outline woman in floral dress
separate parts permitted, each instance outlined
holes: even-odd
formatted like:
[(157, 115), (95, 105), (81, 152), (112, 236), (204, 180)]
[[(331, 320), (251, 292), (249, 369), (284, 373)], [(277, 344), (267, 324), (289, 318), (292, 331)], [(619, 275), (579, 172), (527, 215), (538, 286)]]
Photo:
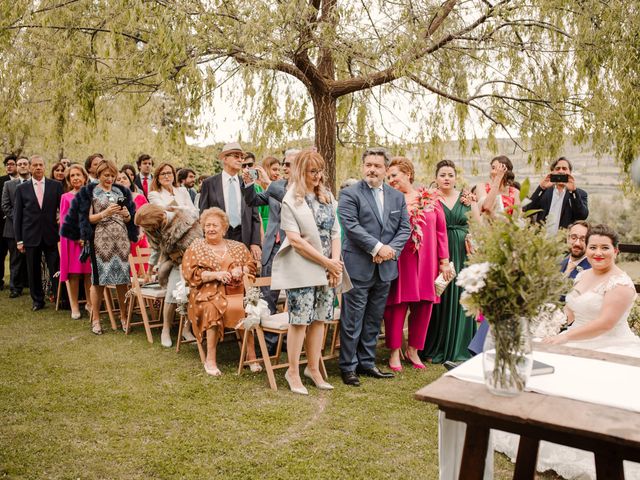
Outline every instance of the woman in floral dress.
[(299, 364), (302, 347), (306, 336), (306, 349), (308, 364), (303, 374), (312, 380), (317, 388), (328, 390), (334, 388), (325, 381), (320, 372), (320, 360), (325, 321), (333, 319), (335, 293), (334, 288), (343, 283), (343, 265), (341, 259), (340, 227), (336, 217), (336, 201), (324, 184), (324, 159), (315, 151), (302, 151), (296, 158), (290, 180), (290, 187), (282, 201), (281, 227), (286, 233), (286, 238), (274, 259), (272, 271), (272, 290), (286, 289), (289, 309), (289, 327), (287, 339), (289, 366), (285, 376), (292, 392), (305, 395), (309, 393), (300, 380)]

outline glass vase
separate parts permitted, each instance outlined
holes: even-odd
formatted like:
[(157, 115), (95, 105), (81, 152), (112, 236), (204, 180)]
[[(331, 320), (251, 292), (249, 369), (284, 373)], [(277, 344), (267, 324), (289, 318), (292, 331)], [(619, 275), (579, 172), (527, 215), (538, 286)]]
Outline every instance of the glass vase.
[(494, 319), (490, 324), (483, 348), (483, 364), (484, 382), (490, 392), (500, 396), (515, 396), (522, 392), (531, 373), (533, 361), (530, 332), (527, 319), (521, 318)]

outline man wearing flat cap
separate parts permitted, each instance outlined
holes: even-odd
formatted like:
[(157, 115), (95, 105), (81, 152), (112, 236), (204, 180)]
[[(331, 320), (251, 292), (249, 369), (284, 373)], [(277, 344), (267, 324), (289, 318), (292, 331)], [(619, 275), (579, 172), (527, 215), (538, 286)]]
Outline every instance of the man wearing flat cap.
[(219, 158), (223, 165), (222, 173), (208, 178), (202, 183), (199, 204), (200, 212), (213, 207), (218, 207), (225, 211), (229, 218), (229, 227), (226, 238), (244, 243), (250, 250), (254, 258), (259, 262), (261, 257), (261, 221), (257, 207), (251, 207), (246, 204), (241, 192), (243, 185), (242, 177), (238, 175), (242, 169), (242, 163), (245, 153), (238, 142), (226, 143), (220, 152)]

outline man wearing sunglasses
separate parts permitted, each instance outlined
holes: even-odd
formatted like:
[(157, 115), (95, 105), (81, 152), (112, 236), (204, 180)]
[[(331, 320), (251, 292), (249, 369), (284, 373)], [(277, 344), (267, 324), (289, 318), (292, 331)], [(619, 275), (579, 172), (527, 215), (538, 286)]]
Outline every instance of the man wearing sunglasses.
[(225, 211), (229, 218), (229, 227), (227, 231), (226, 238), (244, 243), (250, 250), (255, 260), (259, 261), (261, 257), (261, 223), (257, 208), (248, 205), (244, 200), (241, 192), (244, 187), (244, 183), (239, 175), (242, 171), (242, 165), (245, 154), (239, 142), (233, 142), (224, 145), (219, 157), (223, 165), (223, 171), (219, 174), (210, 177), (203, 181), (199, 201), (200, 212), (212, 207), (218, 207)]
[[(285, 152), (283, 163), (283, 178), (270, 183), (266, 190), (257, 193), (253, 185), (253, 181), (247, 168), (243, 173), (244, 186), (242, 191), (245, 202), (253, 207), (269, 205), (269, 217), (263, 243), (262, 258), (262, 276), (270, 277), (273, 259), (277, 253), (285, 237), (285, 233), (280, 227), (281, 202), (286, 193), (291, 166), (300, 150), (290, 149)], [(268, 287), (263, 287), (262, 292), (265, 299), (269, 305), (272, 314), (276, 314), (276, 306), (280, 291), (273, 291)]]

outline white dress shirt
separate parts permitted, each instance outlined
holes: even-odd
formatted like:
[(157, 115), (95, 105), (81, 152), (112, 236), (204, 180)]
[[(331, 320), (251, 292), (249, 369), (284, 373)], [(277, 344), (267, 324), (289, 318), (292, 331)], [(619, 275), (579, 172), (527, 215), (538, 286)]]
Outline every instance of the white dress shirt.
[[(376, 197), (380, 198), (381, 208), (384, 213), (384, 187), (383, 189), (384, 184), (382, 184), (378, 187), (372, 187), (370, 184), (369, 187), (374, 198), (374, 202), (376, 203), (376, 209), (377, 205)], [(378, 242), (371, 252), (372, 258), (376, 256), (384, 243)]]
[(566, 188), (563, 188), (561, 192), (556, 186), (554, 186), (552, 200), (549, 212), (546, 218), (546, 228), (549, 235), (554, 235), (558, 232), (562, 208), (565, 194), (566, 194)]

